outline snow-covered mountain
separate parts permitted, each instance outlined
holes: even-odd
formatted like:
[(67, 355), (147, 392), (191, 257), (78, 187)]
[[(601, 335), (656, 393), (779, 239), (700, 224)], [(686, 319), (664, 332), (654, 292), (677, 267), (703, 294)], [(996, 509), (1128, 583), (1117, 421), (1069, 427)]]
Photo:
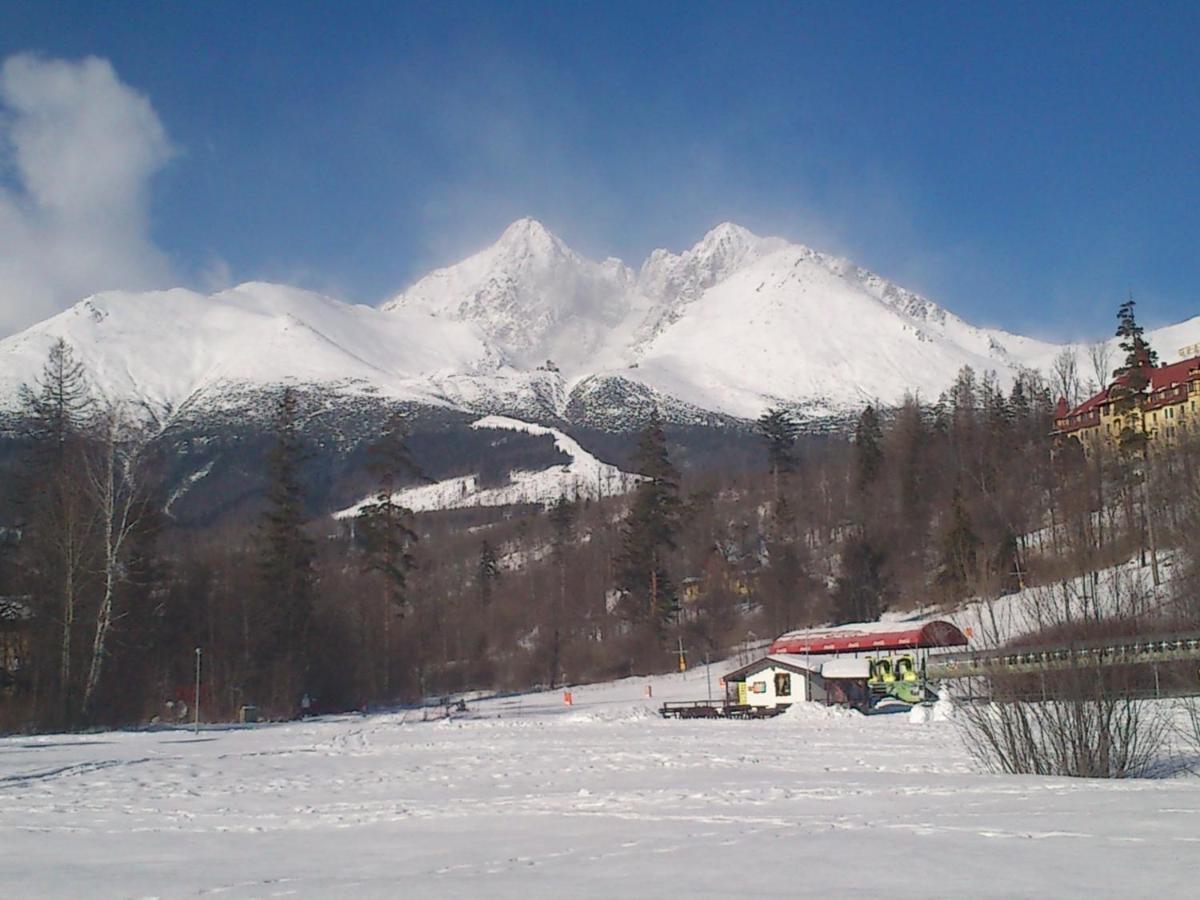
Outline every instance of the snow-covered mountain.
[[(776, 237), (762, 238), (737, 225), (723, 222), (683, 253), (655, 250), (636, 273), (616, 259), (598, 263), (582, 258), (531, 218), (508, 227), (497, 244), (458, 264), (435, 271), (383, 305), (385, 311), (426, 313), (441, 320), (475, 324), (514, 369), (525, 369), (551, 359), (564, 376), (564, 399), (558, 410), (574, 420), (603, 425), (632, 400), (640, 404), (645, 398), (679, 417), (696, 420), (707, 412), (754, 419), (769, 405), (786, 404), (814, 418), (843, 417), (870, 402), (897, 403), (909, 392), (932, 401), (967, 364), (981, 373), (993, 369), (1004, 382), (1023, 366), (1048, 371), (1061, 346), (993, 329), (973, 326), (931, 301), (846, 261)], [(1200, 340), (1199, 317), (1149, 336), (1160, 341), (1167, 359), (1182, 345)]]
[[(209, 296), (183, 290), (136, 294), (111, 291), (88, 298), (67, 311), (0, 342), (0, 409), (13, 407), (19, 385), (35, 379), (51, 343), (61, 336), (71, 344), (103, 395), (133, 401), (158, 418), (245, 405), (246, 396), (288, 383), (315, 388), (324, 397), (366, 397), (439, 407), (475, 414), (504, 414), (552, 425), (566, 422), (611, 429), (627, 427), (635, 413), (656, 407), (677, 421), (710, 422), (724, 417), (755, 418), (769, 405), (786, 404), (815, 418), (849, 416), (868, 401), (895, 403), (910, 391), (932, 401), (965, 364), (1007, 378), (1023, 365), (1047, 370), (1060, 346), (969, 324), (940, 306), (848, 262), (778, 238), (762, 238), (730, 222), (718, 226), (682, 254), (656, 249), (636, 272), (616, 259), (596, 263), (576, 253), (535, 220), (523, 218), (506, 229), (496, 244), (455, 265), (434, 271), (375, 310), (281, 285), (250, 283)], [(1200, 341), (1200, 317), (1149, 335), (1167, 359), (1181, 346)]]

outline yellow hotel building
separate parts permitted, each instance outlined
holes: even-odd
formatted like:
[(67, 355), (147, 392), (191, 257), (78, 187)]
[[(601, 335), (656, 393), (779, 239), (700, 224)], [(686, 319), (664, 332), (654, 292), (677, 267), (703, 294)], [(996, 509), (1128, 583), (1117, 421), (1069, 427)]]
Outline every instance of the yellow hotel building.
[(1194, 345), (1181, 350), (1181, 355), (1186, 357), (1178, 362), (1146, 369), (1147, 385), (1144, 391), (1131, 397), (1126, 387), (1128, 375), (1118, 376), (1110, 385), (1073, 409), (1068, 408), (1066, 400), (1060, 399), (1055, 412), (1053, 436), (1058, 439), (1078, 438), (1086, 455), (1091, 456), (1101, 447), (1115, 447), (1124, 429), (1144, 430), (1150, 449), (1172, 447), (1188, 436), (1200, 434), (1200, 346)]

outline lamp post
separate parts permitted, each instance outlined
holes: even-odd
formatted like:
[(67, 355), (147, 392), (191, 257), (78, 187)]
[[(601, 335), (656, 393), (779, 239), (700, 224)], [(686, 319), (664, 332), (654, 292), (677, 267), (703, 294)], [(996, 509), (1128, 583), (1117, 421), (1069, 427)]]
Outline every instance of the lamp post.
[(199, 734), (200, 702), (201, 674), (201, 665), (202, 651), (200, 647), (195, 647), (195, 682), (194, 705), (194, 733)]
[(706, 650), (705, 659), (706, 678), (708, 697), (708, 701), (711, 706), (712, 700), (712, 690), (710, 668), (709, 650)]

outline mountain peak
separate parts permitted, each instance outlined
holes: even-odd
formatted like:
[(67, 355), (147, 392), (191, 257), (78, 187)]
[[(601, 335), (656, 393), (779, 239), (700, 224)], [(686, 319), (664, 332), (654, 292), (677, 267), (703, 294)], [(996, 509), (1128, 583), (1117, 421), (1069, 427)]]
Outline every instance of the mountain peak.
[(495, 244), (459, 263), (430, 273), (381, 307), (385, 310), (407, 309), (472, 323), (515, 365), (529, 369), (550, 359), (564, 371), (574, 371), (604, 357), (611, 332), (632, 330), (633, 325), (621, 326), (629, 316), (640, 317), (639, 297), (630, 292), (635, 276), (619, 261), (594, 262), (574, 252), (538, 220), (525, 216), (508, 226)]
[(708, 231), (700, 241), (699, 245), (733, 241), (749, 243), (758, 242), (761, 238), (746, 228), (730, 221), (726, 221), (717, 225)]
[[(678, 255), (665, 250), (655, 250), (643, 265), (640, 276), (640, 285), (647, 295), (672, 306), (678, 302), (689, 302), (745, 265), (769, 253), (787, 246), (787, 242), (777, 238), (763, 238), (736, 223), (725, 221), (710, 229), (694, 246)], [(676, 311), (668, 310), (667, 319), (673, 318)]]
[(503, 231), (495, 247), (503, 249), (520, 248), (524, 250), (546, 251), (564, 253), (571, 252), (565, 244), (539, 221), (531, 217), (522, 217), (511, 224)]

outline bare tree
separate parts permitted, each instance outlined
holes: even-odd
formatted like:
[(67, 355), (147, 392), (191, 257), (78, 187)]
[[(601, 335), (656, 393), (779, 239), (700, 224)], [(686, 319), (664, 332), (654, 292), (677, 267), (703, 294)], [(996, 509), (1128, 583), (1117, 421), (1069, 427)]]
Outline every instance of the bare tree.
[(1060, 699), (1030, 700), (1014, 695), (994, 697), (991, 703), (965, 705), (956, 717), (970, 753), (987, 768), (1008, 773), (1108, 778), (1137, 777), (1149, 774), (1161, 760), (1169, 735), (1169, 721), (1160, 711), (1145, 701), (1107, 692), (1102, 681), (1083, 669), (1054, 673), (1052, 688), (1057, 694), (1066, 687), (1079, 686), (1080, 692)]
[(103, 587), (96, 617), (89, 668), (85, 684), (82, 708), (85, 717), (91, 713), (100, 681), (114, 619), (114, 599), (127, 543), (138, 525), (145, 497), (140, 469), (147, 442), (144, 433), (129, 420), (120, 406), (111, 403), (98, 418), (96, 449), (86, 460), (87, 484), (100, 521), (103, 561)]
[[(1114, 778), (1142, 776), (1151, 772), (1164, 758), (1172, 724), (1162, 708), (1139, 698), (1138, 675), (1128, 667), (1102, 668), (1072, 654), (1068, 663), (1045, 660), (1037, 669), (991, 671), (985, 679), (988, 702), (963, 703), (954, 718), (968, 750), (985, 768), (1009, 773)], [(1126, 622), (1146, 615), (1147, 590), (1140, 580), (1117, 571), (1104, 586), (1104, 602), (1088, 596), (1088, 575), (1028, 590), (1019, 602), (984, 601), (976, 610), (981, 643), (988, 647), (1016, 646), (1069, 647), (1105, 628), (1104, 617)], [(1014, 633), (1034, 629), (1021, 638)]]
[(1052, 377), (1053, 387), (1060, 397), (1065, 398), (1070, 406), (1074, 407), (1079, 402), (1080, 381), (1078, 372), (1077, 355), (1075, 346), (1066, 346), (1055, 356), (1052, 366)]
[(1093, 370), (1094, 379), (1100, 389), (1107, 386), (1112, 377), (1112, 346), (1106, 341), (1098, 341), (1089, 345), (1088, 354)]
[(1194, 770), (1200, 763), (1200, 700), (1194, 697), (1184, 698), (1179, 703), (1179, 713), (1176, 723), (1176, 730), (1184, 745), (1191, 751), (1192, 759), (1184, 761), (1184, 765)]

